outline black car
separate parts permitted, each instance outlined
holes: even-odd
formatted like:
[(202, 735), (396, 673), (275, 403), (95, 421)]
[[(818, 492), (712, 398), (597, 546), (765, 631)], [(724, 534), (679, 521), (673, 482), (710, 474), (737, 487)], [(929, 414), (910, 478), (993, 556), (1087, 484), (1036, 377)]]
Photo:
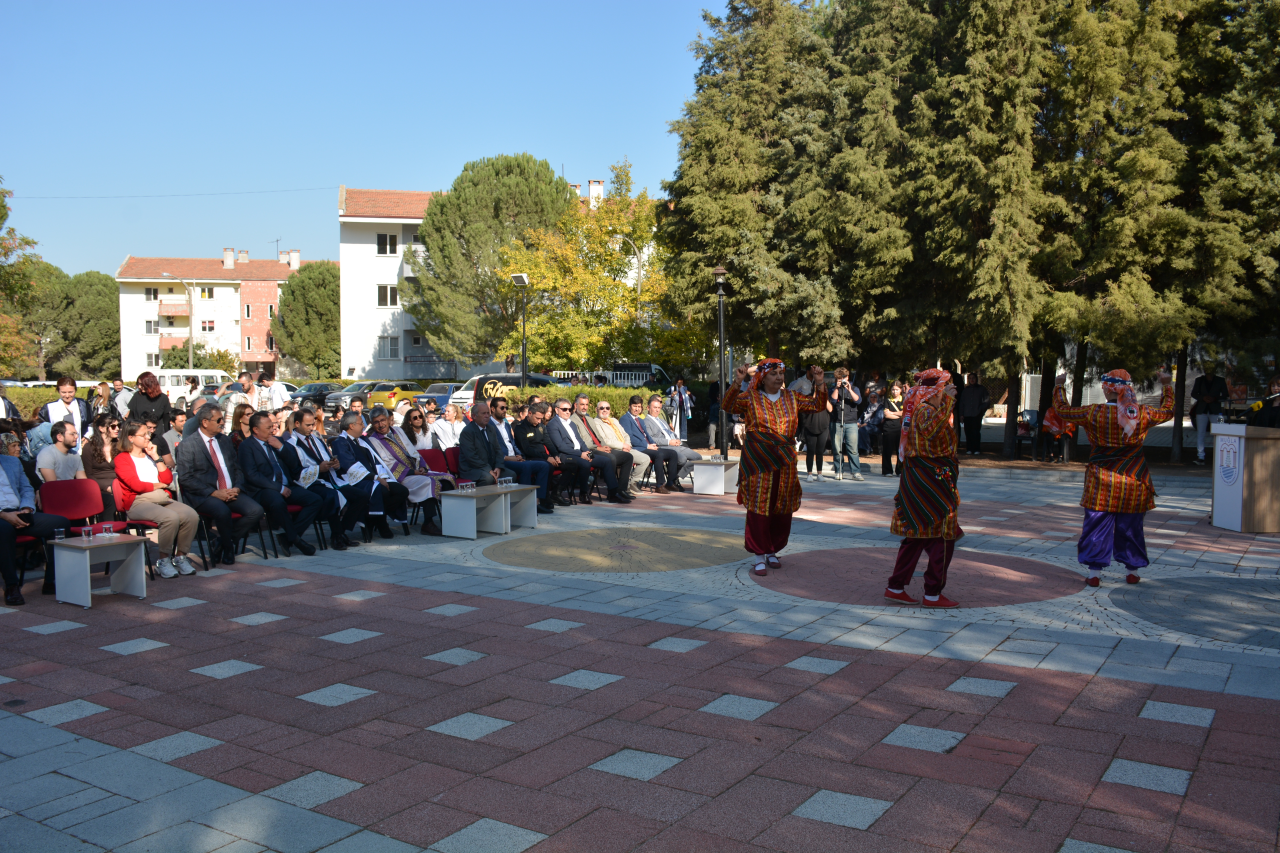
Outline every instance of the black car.
[(344, 409), (348, 409), (352, 400), (358, 398), (367, 405), (368, 395), (376, 385), (387, 380), (365, 380), (348, 385), (340, 390), (329, 393), (324, 399), (324, 409), (327, 414), (332, 414), (340, 404)]
[(327, 397), (332, 393), (342, 391), (342, 384), (334, 382), (307, 383), (289, 396), (298, 403), (300, 407), (310, 407), (318, 409), (325, 405)]

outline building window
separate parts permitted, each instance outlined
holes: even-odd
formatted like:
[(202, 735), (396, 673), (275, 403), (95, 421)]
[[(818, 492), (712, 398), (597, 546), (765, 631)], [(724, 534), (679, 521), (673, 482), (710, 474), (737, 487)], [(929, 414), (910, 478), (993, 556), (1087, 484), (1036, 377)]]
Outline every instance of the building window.
[(252, 338), (250, 337), (245, 337), (244, 348), (246, 352), (253, 352)]
[(266, 347), (268, 352), (271, 352), (275, 350), (274, 337), (269, 334), (267, 338), (267, 343)]
[(414, 335), (412, 338), (412, 347), (422, 347), (422, 338), (418, 335)]
[(155, 367), (157, 368), (162, 366), (162, 359), (161, 354), (155, 353), (156, 354), (148, 353), (146, 356), (146, 367)]
[(415, 245), (423, 245), (421, 237), (416, 231), (412, 236), (412, 243)]
[(204, 300), (212, 300), (214, 297), (214, 287), (200, 287), (200, 298)]
[(400, 358), (400, 341), (398, 336), (378, 337), (378, 358), (382, 360), (392, 360)]
[(175, 290), (171, 287), (167, 288), (167, 294), (173, 294)]
[(145, 334), (150, 335), (159, 333), (159, 321), (146, 320), (145, 323)]
[(166, 318), (167, 320), (167, 326), (173, 328), (175, 325), (174, 317), (170, 316)]
[(215, 328), (215, 324), (214, 320), (201, 320), (201, 332), (214, 332)]
[(378, 307), (398, 307), (398, 286), (392, 285), (378, 285)]
[(159, 288), (146, 287), (145, 290), (145, 301), (157, 301), (159, 298)]
[(397, 235), (381, 233), (377, 235), (377, 254), (382, 255), (397, 255)]
[(245, 319), (252, 319), (251, 304), (245, 304), (244, 309), (244, 315)]
[(268, 319), (274, 319), (276, 314), (275, 309), (275, 304), (268, 304)]

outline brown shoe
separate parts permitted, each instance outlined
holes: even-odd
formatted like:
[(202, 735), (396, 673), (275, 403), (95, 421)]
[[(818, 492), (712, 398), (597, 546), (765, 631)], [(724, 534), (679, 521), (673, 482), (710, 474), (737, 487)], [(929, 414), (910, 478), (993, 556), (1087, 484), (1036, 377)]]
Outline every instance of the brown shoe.
[(663, 495), (670, 494), (670, 490), (662, 485), (658, 485), (655, 490), (655, 494)]

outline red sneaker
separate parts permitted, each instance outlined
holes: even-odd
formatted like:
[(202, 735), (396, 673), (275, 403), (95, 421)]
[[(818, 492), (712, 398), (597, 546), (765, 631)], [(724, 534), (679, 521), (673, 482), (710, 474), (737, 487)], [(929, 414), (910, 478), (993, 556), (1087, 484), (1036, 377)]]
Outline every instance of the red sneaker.
[(767, 567), (773, 569), (780, 569), (781, 565), (780, 558), (774, 555), (770, 555), (765, 560)]
[(1100, 586), (1100, 579), (1095, 577), (1088, 577), (1085, 582), (1088, 587), (1096, 588)]
[(931, 601), (926, 598), (921, 601), (922, 606), (929, 608), (955, 608), (959, 606), (958, 602), (949, 599), (943, 595), (940, 594), (937, 601)]
[(918, 600), (913, 598), (904, 591), (900, 592), (893, 592), (886, 588), (884, 595), (885, 599), (893, 603), (905, 605), (909, 604), (913, 605), (919, 603)]
[(1139, 583), (1141, 579), (1138, 575), (1133, 573), (1129, 573), (1126, 577), (1126, 582), (1129, 584), (1135, 584)]

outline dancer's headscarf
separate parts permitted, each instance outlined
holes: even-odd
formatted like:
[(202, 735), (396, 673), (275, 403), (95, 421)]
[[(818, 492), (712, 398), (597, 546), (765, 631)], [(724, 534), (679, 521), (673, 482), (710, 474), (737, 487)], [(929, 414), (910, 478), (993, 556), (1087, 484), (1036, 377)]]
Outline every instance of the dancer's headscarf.
[(944, 369), (934, 368), (916, 374), (916, 384), (906, 391), (903, 404), (903, 413), (899, 452), (899, 460), (905, 458), (905, 444), (913, 413), (918, 404), (936, 395), (942, 394), (950, 377), (950, 372)]
[(749, 390), (755, 390), (759, 385), (764, 375), (773, 370), (780, 370), (785, 369), (785, 365), (780, 359), (774, 358), (765, 358), (758, 363), (756, 372), (753, 376)]
[(1132, 436), (1138, 424), (1139, 409), (1130, 374), (1121, 368), (1108, 373), (1101, 378), (1102, 382), (1117, 393), (1117, 415), (1119, 423), (1125, 435)]

